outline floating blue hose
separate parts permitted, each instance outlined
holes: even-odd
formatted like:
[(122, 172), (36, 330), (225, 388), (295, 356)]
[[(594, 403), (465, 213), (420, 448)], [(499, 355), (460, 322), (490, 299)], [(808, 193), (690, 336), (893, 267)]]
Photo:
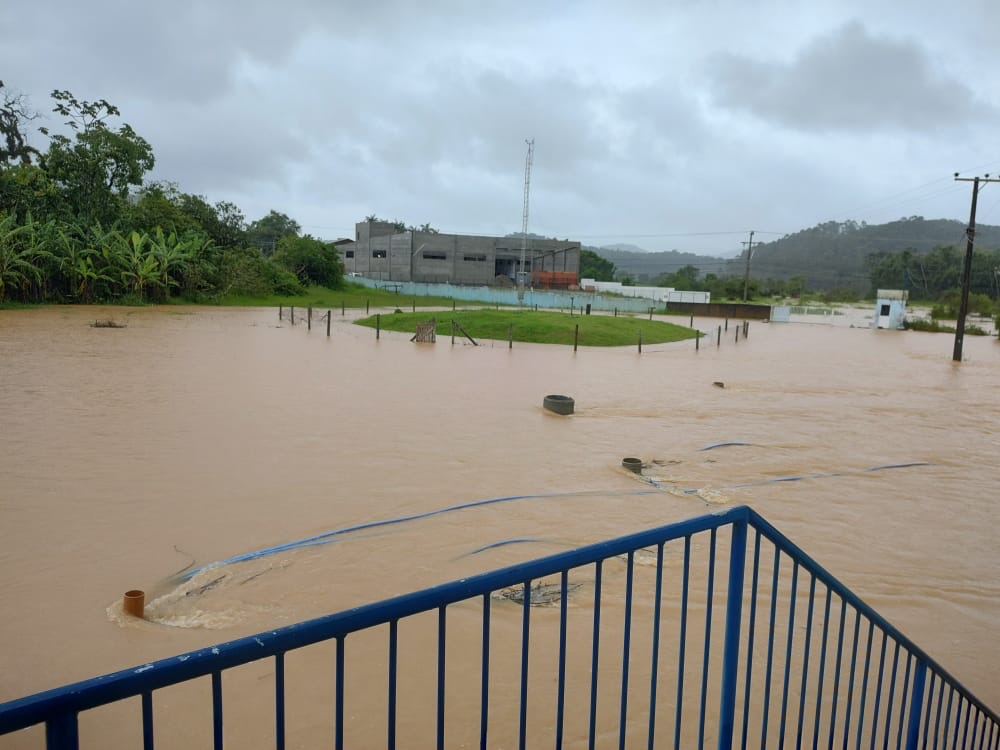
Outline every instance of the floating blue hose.
[[(576, 496), (593, 493), (570, 492), (545, 494), (507, 496), (468, 502), (435, 510), (395, 518), (372, 521), (332, 530), (302, 539), (238, 555), (213, 563), (192, 569), (178, 576), (178, 580), (187, 581), (206, 569), (250, 560), (269, 555), (301, 548), (326, 544), (336, 541), (337, 537), (358, 531), (403, 523), (431, 517), (442, 514), (481, 506), (526, 499), (545, 499)], [(604, 493), (629, 496), (655, 494), (648, 490), (626, 492)]]
[(462, 555), (461, 557), (468, 557), (495, 548), (512, 544), (525, 543), (532, 543), (543, 542), (546, 540), (525, 537), (523, 538), (515, 538), (498, 541), (490, 544), (484, 545)]
[[(286, 551), (332, 543), (339, 537), (355, 532), (413, 521), (461, 510), (512, 501), (531, 499), (546, 499), (577, 496), (595, 493), (571, 492), (543, 494), (505, 496), (468, 502), (411, 515), (362, 523), (329, 531), (294, 541), (238, 555), (213, 563), (191, 569), (174, 577), (175, 580), (187, 581), (206, 569), (242, 562)], [(730, 486), (722, 489), (732, 489), (750, 487), (771, 483), (798, 481), (808, 479), (842, 476), (842, 473), (827, 473), (789, 476)], [(867, 472), (930, 465), (926, 462), (911, 462), (870, 467), (862, 471)], [(526, 538), (506, 540), (482, 547), (467, 554), (475, 554), (494, 547), (512, 543), (540, 541)], [(636, 477), (659, 490), (673, 489), (668, 485), (640, 474)], [(607, 495), (634, 496), (656, 494), (652, 489), (628, 492), (600, 493)], [(751, 445), (747, 443), (733, 441), (714, 444), (701, 449), (706, 450), (726, 446)], [(699, 489), (681, 489), (684, 494), (697, 494)]]
[(698, 450), (700, 452), (722, 447), (739, 446), (750, 446), (753, 444), (740, 441), (730, 441), (728, 442), (722, 442), (706, 446)]

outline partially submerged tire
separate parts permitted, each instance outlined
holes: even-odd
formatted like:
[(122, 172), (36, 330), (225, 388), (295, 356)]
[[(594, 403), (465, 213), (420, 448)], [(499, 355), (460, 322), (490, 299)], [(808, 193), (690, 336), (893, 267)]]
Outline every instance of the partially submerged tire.
[(573, 398), (563, 395), (548, 395), (544, 397), (543, 404), (544, 408), (554, 413), (562, 415), (568, 415), (574, 412), (575, 403)]
[(622, 459), (622, 467), (637, 474), (641, 474), (643, 466), (643, 463), (641, 459), (636, 457), (626, 457)]

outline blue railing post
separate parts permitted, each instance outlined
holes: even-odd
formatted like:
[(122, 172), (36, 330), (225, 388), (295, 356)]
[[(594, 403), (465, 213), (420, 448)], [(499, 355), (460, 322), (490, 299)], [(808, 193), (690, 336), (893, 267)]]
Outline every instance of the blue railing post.
[(917, 750), (918, 744), (920, 723), (924, 699), (924, 692), (927, 669), (926, 661), (918, 660), (914, 674), (913, 688), (911, 697), (907, 727), (907, 739), (906, 746), (907, 750)]
[(724, 642), (718, 745), (721, 750), (731, 748), (733, 744), (738, 663), (740, 646), (740, 635), (746, 550), (747, 520), (738, 520), (733, 523), (732, 531)]
[(63, 713), (46, 720), (46, 750), (79, 750), (78, 726), (77, 715), (73, 713)]

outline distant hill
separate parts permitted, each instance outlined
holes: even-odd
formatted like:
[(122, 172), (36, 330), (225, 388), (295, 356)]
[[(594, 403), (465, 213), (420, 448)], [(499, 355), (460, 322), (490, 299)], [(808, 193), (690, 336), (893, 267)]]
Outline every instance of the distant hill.
[(619, 244), (590, 249), (614, 263), (617, 270), (622, 273), (626, 273), (637, 281), (654, 281), (663, 274), (672, 273), (687, 265), (695, 266), (703, 274), (712, 273), (719, 274), (724, 272), (728, 261), (723, 258), (699, 255), (691, 253), (677, 251), (647, 252), (634, 245)]
[[(939, 246), (954, 246), (964, 251), (966, 226), (962, 221), (940, 219), (930, 220), (915, 216), (872, 226), (862, 222), (827, 222), (786, 236), (774, 241), (755, 244), (751, 264), (751, 277), (783, 279), (805, 275), (809, 289), (822, 290), (841, 287), (867, 290), (869, 283), (864, 260), (872, 253), (911, 250), (919, 255)], [(685, 265), (695, 266), (703, 274), (742, 276), (745, 270), (745, 255), (730, 259), (675, 251), (650, 253), (631, 245), (613, 245), (590, 249), (614, 263), (618, 271), (629, 274), (638, 281), (654, 281), (663, 274), (675, 272)], [(977, 225), (976, 246), (982, 249), (1000, 249), (1000, 226)]]
[[(966, 243), (966, 223), (954, 220), (929, 220), (916, 216), (879, 225), (852, 222), (828, 222), (786, 236), (777, 240), (756, 245), (751, 262), (751, 275), (756, 278), (788, 278), (792, 276), (805, 276), (810, 289), (829, 289), (835, 287), (868, 288), (865, 260), (872, 253), (911, 250), (919, 255), (939, 246), (953, 246), (964, 250)], [(978, 225), (976, 233), (977, 248), (992, 250), (1000, 247), (1000, 226)], [(732, 260), (727, 272), (731, 274), (743, 273), (745, 258)]]

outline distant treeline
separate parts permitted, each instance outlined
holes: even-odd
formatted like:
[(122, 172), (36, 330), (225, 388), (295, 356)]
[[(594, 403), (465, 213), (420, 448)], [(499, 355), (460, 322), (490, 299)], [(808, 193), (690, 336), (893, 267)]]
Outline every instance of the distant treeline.
[(69, 136), (38, 128), (49, 140), (44, 152), (30, 146), (26, 128), (37, 116), (24, 97), (7, 93), (0, 81), (0, 302), (129, 302), (162, 301), (178, 295), (193, 301), (212, 301), (228, 294), (255, 296), (302, 293), (306, 284), (341, 286), (344, 273), (335, 248), (302, 232), (298, 222), (275, 210), (249, 224), (238, 207), (228, 202), (209, 203), (204, 197), (181, 192), (174, 184), (142, 182), (155, 161), (151, 145), (127, 124), (115, 127), (110, 123), (121, 114), (108, 101), (82, 102), (66, 91), (53, 91), (54, 111), (63, 118)]
[[(755, 247), (750, 263), (750, 296), (784, 294), (795, 296), (801, 289), (831, 299), (847, 300), (873, 296), (879, 288), (909, 289), (912, 298), (937, 302), (959, 287), (965, 252), (965, 224), (957, 221), (912, 217), (881, 225), (852, 222), (828, 222)], [(712, 292), (716, 298), (733, 299), (742, 297), (746, 258), (723, 259), (711, 257), (697, 258), (678, 267), (679, 253), (647, 253), (594, 249), (604, 262), (612, 264), (611, 277), (624, 281)], [(1000, 264), (1000, 227), (979, 225), (976, 232), (976, 246), (972, 269), (972, 292), (996, 299), (1000, 296), (1000, 278), (995, 270)]]

